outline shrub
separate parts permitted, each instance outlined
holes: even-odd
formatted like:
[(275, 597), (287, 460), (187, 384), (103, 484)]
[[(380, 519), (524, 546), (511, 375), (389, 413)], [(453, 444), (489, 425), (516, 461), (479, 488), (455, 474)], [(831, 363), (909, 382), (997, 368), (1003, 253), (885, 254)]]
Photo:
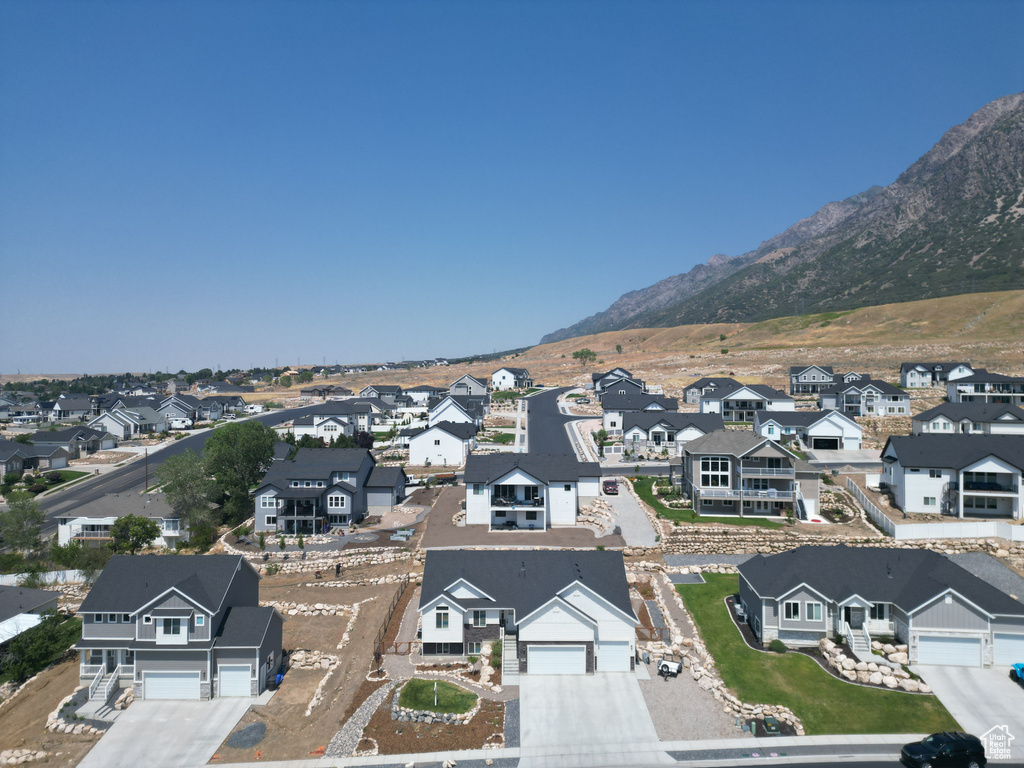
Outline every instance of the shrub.
[(55, 483), (60, 482), (63, 478), (61, 472), (57, 471), (53, 471), (51, 472), (47, 472), (44, 476), (46, 480)]
[(721, 348), (720, 353), (723, 355), (725, 355), (729, 353), (729, 349), (727, 348)]
[(21, 474), (17, 472), (8, 472), (3, 477), (3, 484), (7, 486), (13, 485), (19, 482), (21, 478)]
[(502, 642), (499, 640), (491, 643), (491, 656), (490, 665), (496, 669), (500, 669), (502, 661), (502, 653), (503, 647)]
[(788, 649), (784, 642), (776, 638), (772, 640), (769, 644), (769, 650), (775, 653), (782, 654), (786, 653)]
[(266, 575), (274, 575), (280, 571), (280, 565), (276, 563), (271, 563), (266, 566)]
[(34, 483), (33, 485), (29, 486), (28, 490), (29, 492), (37, 494), (47, 490), (47, 485), (40, 483)]

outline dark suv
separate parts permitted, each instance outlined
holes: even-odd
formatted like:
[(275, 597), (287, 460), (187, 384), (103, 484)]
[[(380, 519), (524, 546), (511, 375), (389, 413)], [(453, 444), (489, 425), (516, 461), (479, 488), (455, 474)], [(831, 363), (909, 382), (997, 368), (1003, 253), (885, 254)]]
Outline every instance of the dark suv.
[(901, 753), (901, 763), (909, 768), (982, 768), (987, 762), (982, 744), (976, 736), (956, 732), (934, 733), (921, 741), (905, 745)]

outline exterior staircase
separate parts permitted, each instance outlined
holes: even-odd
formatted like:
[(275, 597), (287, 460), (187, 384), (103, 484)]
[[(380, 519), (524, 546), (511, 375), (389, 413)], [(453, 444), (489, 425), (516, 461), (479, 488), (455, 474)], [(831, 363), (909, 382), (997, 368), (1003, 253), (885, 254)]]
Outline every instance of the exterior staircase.
[(511, 634), (506, 634), (503, 641), (502, 652), (502, 686), (515, 685), (519, 685), (519, 662), (517, 654), (517, 635)]
[(847, 625), (848, 630), (846, 634), (850, 649), (854, 657), (862, 661), (871, 661), (873, 654), (871, 648), (870, 638), (865, 629), (856, 630), (851, 628)]

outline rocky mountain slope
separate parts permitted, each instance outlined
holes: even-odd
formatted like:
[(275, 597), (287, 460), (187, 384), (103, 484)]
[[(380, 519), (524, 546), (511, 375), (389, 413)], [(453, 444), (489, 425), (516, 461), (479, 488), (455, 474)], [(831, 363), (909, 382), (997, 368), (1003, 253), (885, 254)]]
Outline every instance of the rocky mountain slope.
[(993, 291), (1024, 286), (1024, 93), (1000, 98), (974, 113), (966, 122), (949, 130), (935, 146), (887, 187), (875, 187), (842, 201), (830, 203), (747, 254), (732, 258), (719, 255), (685, 273), (673, 276), (646, 288), (625, 294), (608, 309), (542, 338), (542, 343), (612, 330), (719, 322), (749, 322), (788, 315), (837, 310), (980, 291)]

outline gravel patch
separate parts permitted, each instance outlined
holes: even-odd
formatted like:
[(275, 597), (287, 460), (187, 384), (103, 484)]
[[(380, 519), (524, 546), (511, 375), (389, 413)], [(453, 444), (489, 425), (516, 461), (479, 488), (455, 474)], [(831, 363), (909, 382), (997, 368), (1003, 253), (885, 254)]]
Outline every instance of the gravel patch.
[(995, 558), (985, 553), (978, 552), (947, 555), (951, 560), (976, 576), (1009, 595), (1015, 595), (1018, 600), (1024, 601), (1024, 579), (1001, 563)]
[(653, 626), (656, 627), (666, 627), (665, 619), (656, 601), (652, 600), (646, 600), (645, 604)]
[(729, 555), (725, 554), (714, 555), (686, 554), (684, 555), (665, 555), (664, 560), (669, 567), (677, 567), (715, 565), (740, 565), (756, 555), (745, 554), (741, 555)]
[[(520, 711), (520, 698), (506, 700), (505, 705), (504, 734), (506, 748), (518, 748), (521, 746)], [(500, 761), (495, 761), (496, 766)]]
[(619, 526), (626, 544), (632, 546), (655, 546), (657, 542), (657, 535), (648, 518), (631, 493), (624, 489), (620, 489), (620, 494), (613, 496), (601, 496), (602, 500), (610, 504), (612, 508), (615, 525)]
[(716, 701), (711, 693), (700, 688), (685, 667), (679, 677), (666, 680), (658, 676), (655, 666), (651, 664), (647, 667), (652, 679), (639, 681), (639, 685), (659, 739), (665, 741), (723, 739), (750, 736), (736, 728), (736, 717), (724, 713), (722, 703)]
[(262, 722), (257, 722), (249, 725), (230, 735), (226, 743), (228, 747), (239, 749), (245, 749), (254, 747), (262, 741), (266, 733), (266, 724)]
[(670, 581), (674, 584), (701, 584), (706, 582), (701, 573), (695, 574), (669, 574)]
[(332, 738), (325, 752), (325, 757), (347, 757), (351, 756), (358, 744), (365, 728), (372, 716), (394, 687), (398, 681), (391, 681), (376, 690), (363, 702), (352, 716)]

